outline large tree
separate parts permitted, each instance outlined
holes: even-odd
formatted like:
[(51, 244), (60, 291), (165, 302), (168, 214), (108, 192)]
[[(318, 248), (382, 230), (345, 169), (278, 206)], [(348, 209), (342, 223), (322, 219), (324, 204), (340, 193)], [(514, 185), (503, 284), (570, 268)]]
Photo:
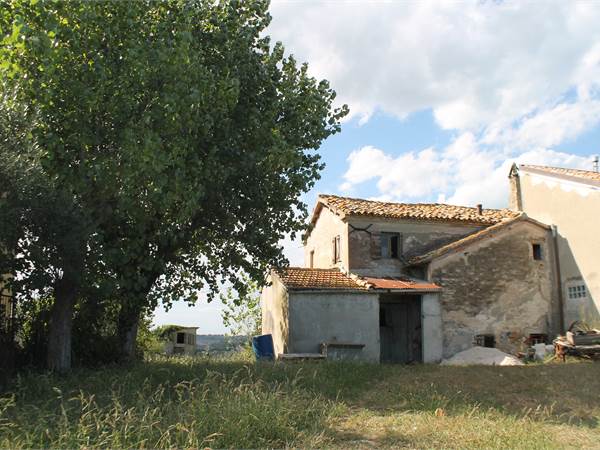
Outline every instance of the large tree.
[[(300, 231), (307, 210), (298, 197), (313, 185), (322, 167), (315, 151), (326, 137), (337, 131), (347, 108), (333, 109), (334, 93), (325, 81), (318, 82), (290, 57), (285, 57), (283, 47), (261, 36), (270, 20), (267, 1), (69, 2), (34, 2), (14, 0), (2, 11), (3, 41), (1, 57), (2, 74), (16, 90), (18, 102), (35, 106), (38, 117), (31, 135), (42, 152), (41, 163), (45, 171), (83, 208), (89, 224), (80, 235), (80, 250), (98, 242), (104, 265), (113, 272), (120, 294), (123, 337), (130, 343), (142, 310), (154, 306), (147, 295), (160, 275), (162, 292), (173, 292), (192, 279), (215, 291), (218, 279), (234, 279), (241, 268), (258, 280), (268, 266), (286, 263), (278, 243), (285, 234)], [(54, 307), (73, 308), (57, 288)], [(80, 277), (69, 280), (70, 292), (77, 292)]]
[(13, 274), (9, 281), (16, 301), (29, 297), (43, 298), (50, 290), (64, 301), (54, 304), (50, 319), (50, 332), (47, 337), (48, 363), (52, 369), (55, 361), (61, 361), (60, 365), (69, 365), (71, 356), (69, 342), (65, 346), (61, 341), (70, 337), (72, 308), (76, 302), (83, 279), (90, 272), (85, 268), (89, 248), (82, 243), (89, 223), (81, 206), (75, 200), (70, 192), (64, 190), (45, 173), (40, 163), (40, 150), (29, 137), (36, 124), (36, 114), (32, 108), (16, 103), (12, 92), (5, 88), (0, 98), (0, 204), (0, 272)]

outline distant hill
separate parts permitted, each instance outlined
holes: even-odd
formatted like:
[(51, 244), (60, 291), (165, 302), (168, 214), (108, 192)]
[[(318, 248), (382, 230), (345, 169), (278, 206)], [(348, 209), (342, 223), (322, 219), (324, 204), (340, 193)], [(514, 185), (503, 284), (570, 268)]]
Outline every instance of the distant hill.
[(204, 352), (202, 351), (211, 352), (224, 352), (234, 350), (244, 345), (250, 339), (246, 336), (229, 336), (216, 334), (214, 335), (197, 335), (196, 338), (197, 351)]

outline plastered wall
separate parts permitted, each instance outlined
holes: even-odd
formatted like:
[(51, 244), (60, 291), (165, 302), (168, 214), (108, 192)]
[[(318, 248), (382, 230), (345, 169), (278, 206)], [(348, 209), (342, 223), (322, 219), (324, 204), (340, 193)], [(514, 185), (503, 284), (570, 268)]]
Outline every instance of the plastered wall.
[(329, 292), (324, 291), (306, 292), (297, 292), (291, 291), (289, 298), (289, 353), (316, 353), (320, 351), (319, 345), (323, 342), (335, 341), (365, 345), (356, 355), (356, 359), (371, 362), (379, 362), (380, 352), (379, 327), (379, 296), (373, 293)]
[(269, 280), (272, 284), (263, 288), (261, 298), (262, 320), (262, 334), (272, 334), (273, 339), (275, 354), (286, 353), (287, 351), (288, 335), (289, 331), (288, 324), (288, 292), (277, 276), (270, 275)]
[[(340, 217), (330, 211), (327, 207), (323, 207), (314, 228), (313, 228), (304, 245), (304, 267), (310, 267), (310, 254), (314, 251), (313, 262), (313, 268), (319, 268), (348, 267), (348, 261), (347, 224), (342, 221)], [(332, 241), (334, 237), (340, 235), (341, 262), (333, 262), (333, 248)]]
[[(574, 320), (583, 320), (592, 324), (600, 325), (600, 188), (530, 173), (520, 170), (519, 177), (512, 179), (512, 191), (519, 191), (522, 209), (527, 215), (544, 223), (556, 225), (559, 237), (558, 242), (562, 286), (565, 305), (565, 322), (567, 326)], [(582, 283), (586, 285), (588, 293), (587, 298), (568, 299), (568, 287)]]

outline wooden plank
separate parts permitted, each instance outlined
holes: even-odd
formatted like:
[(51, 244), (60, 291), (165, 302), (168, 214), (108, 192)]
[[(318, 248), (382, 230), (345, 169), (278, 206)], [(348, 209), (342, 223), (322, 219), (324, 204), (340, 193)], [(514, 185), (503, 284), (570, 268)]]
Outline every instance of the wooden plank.
[(281, 352), (278, 356), (278, 359), (287, 360), (291, 360), (312, 359), (326, 359), (325, 355), (318, 353), (295, 353), (281, 354)]
[(567, 330), (567, 340), (570, 344), (575, 345), (589, 345), (600, 344), (600, 334), (585, 334), (581, 335), (579, 334), (575, 334)]

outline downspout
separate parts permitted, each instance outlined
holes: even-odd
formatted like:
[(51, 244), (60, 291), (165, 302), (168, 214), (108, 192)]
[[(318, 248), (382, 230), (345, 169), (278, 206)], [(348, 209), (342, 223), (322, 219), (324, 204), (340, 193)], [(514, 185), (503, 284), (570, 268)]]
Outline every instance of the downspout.
[(559, 255), (558, 240), (558, 234), (556, 224), (551, 226), (552, 231), (553, 243), (555, 259), (555, 264), (557, 280), (558, 297), (559, 315), (559, 320), (560, 332), (562, 335), (565, 331), (564, 314), (564, 305), (563, 290), (561, 272)]

